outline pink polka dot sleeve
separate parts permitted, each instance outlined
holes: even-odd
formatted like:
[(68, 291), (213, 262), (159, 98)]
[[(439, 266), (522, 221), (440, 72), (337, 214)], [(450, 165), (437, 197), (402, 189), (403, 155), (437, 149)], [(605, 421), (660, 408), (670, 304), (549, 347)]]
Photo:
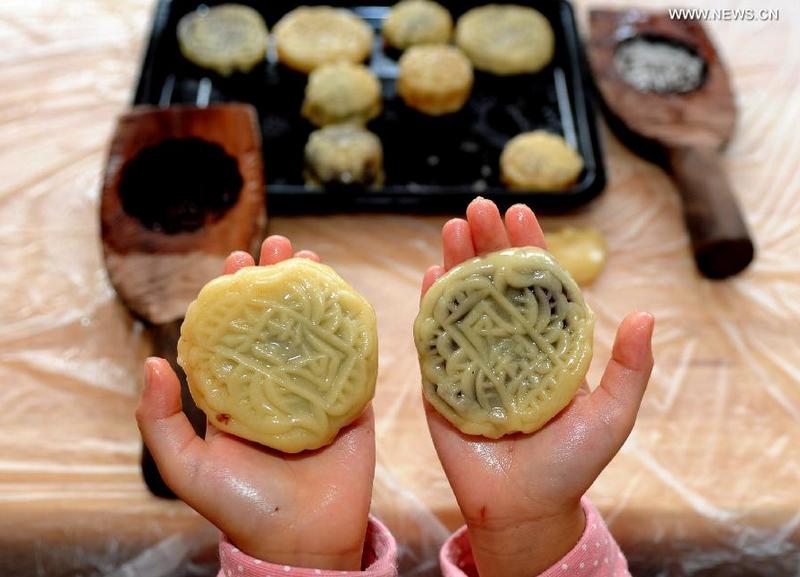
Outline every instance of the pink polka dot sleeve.
[(238, 549), (223, 536), (220, 543), (219, 550), (221, 567), (218, 577), (336, 577), (340, 577), (344, 575), (370, 577), (397, 577), (396, 561), (397, 553), (396, 542), (387, 528), (374, 517), (370, 517), (367, 530), (361, 571), (339, 571), (305, 568), (274, 564), (251, 557)]
[[(538, 577), (630, 577), (626, 560), (599, 513), (585, 496), (582, 503), (586, 518), (586, 527), (580, 540), (565, 556)], [(473, 558), (466, 527), (462, 527), (445, 542), (439, 554), (443, 577), (477, 577), (478, 575)]]

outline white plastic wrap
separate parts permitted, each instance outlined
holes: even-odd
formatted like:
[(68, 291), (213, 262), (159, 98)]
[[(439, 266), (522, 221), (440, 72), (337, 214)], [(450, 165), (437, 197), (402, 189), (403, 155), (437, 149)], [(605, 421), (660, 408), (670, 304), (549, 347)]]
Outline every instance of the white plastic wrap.
[[(800, 149), (796, 132), (800, 121), (800, 57), (795, 47), (800, 25), (795, 4), (692, 1), (705, 8), (780, 8), (779, 22), (708, 22), (729, 69), (740, 106), (740, 124), (724, 162), (757, 239), (758, 258), (748, 273), (718, 284), (696, 276), (672, 183), (658, 170), (606, 136), (610, 186), (594, 204), (575, 215), (543, 219), (546, 228), (589, 224), (603, 231), (609, 241), (608, 267), (585, 293), (598, 318), (590, 383), (597, 383), (618, 321), (630, 308), (650, 309), (657, 318), (655, 341), (656, 369), (632, 438), (590, 491), (638, 575), (787, 575), (800, 567), (800, 265)], [(5, 0), (0, 8), (0, 348), (0, 574), (22, 577), (37, 575), (211, 575), (216, 569), (216, 531), (184, 505), (150, 498), (138, 474), (139, 438), (133, 418), (147, 339), (117, 300), (104, 272), (97, 225), (99, 180), (114, 119), (128, 104), (151, 11), (150, 0), (72, 2)], [(269, 231), (289, 235), (298, 246), (314, 249), (372, 302), (378, 313), (381, 354), (376, 409), (379, 458), (373, 508), (400, 540), (402, 575), (435, 575), (438, 546), (461, 519), (426, 432), (411, 330), (423, 267), (439, 260), (438, 231), (444, 217), (364, 216), (273, 218)]]

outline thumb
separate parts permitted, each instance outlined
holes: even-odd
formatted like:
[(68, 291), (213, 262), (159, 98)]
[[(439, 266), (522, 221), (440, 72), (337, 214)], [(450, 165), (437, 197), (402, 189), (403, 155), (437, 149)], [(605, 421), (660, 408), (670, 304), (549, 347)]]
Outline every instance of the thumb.
[(618, 448), (622, 446), (633, 428), (644, 393), (653, 367), (653, 360), (651, 340), (655, 321), (651, 314), (644, 312), (635, 312), (628, 315), (619, 326), (613, 347), (612, 354), (598, 388), (592, 393), (593, 409), (612, 433), (612, 438)]
[(136, 418), (144, 442), (150, 451), (165, 482), (183, 499), (200, 462), (205, 458), (207, 447), (203, 439), (197, 436), (189, 420), (182, 411), (181, 400), (181, 384), (173, 369), (166, 360), (152, 356), (145, 363), (145, 384), (136, 414)]

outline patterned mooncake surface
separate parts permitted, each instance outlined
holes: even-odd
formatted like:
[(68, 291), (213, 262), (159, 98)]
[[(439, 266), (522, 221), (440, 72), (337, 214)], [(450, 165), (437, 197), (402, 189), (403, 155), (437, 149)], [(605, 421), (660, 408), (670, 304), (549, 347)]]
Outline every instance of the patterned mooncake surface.
[(373, 307), (331, 268), (307, 259), (294, 258), (269, 266), (246, 267), (233, 274), (220, 277), (207, 284), (187, 311), (178, 345), (178, 362), (185, 369), (193, 399), (218, 429), (290, 454), (331, 444), (339, 430), (357, 419), (374, 394), (378, 359), (376, 321)]
[(525, 247), (504, 250), (469, 260), (453, 268), (435, 282), (423, 298), (414, 329), (415, 341), (419, 355), (424, 395), (437, 411), (464, 433), (494, 438), (515, 432), (530, 433), (542, 427), (570, 402), (583, 380), (591, 360), (594, 317), (574, 281), (549, 253), (538, 248)]

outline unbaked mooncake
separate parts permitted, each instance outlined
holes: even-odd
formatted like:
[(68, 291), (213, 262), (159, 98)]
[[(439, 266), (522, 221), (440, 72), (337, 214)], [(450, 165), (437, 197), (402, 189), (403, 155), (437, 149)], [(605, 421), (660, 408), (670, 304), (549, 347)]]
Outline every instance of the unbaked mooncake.
[(367, 59), (372, 48), (374, 33), (371, 27), (354, 13), (346, 9), (327, 6), (300, 6), (283, 16), (274, 28), (278, 59), (287, 66), (300, 72), (307, 73), (322, 65), (340, 61), (360, 63)]
[(419, 355), (424, 395), (434, 408), (463, 433), (495, 438), (515, 432), (530, 433), (539, 429), (569, 404), (584, 378), (591, 359), (594, 317), (573, 280), (545, 250), (527, 247), (504, 250), (469, 260), (453, 268), (433, 284), (424, 297), (414, 328), (415, 342)]
[(229, 433), (287, 453), (319, 448), (332, 442), (339, 430), (355, 420), (373, 396), (377, 372), (377, 341), (375, 313), (370, 304), (329, 267), (306, 259), (293, 258), (271, 266), (246, 267), (233, 274), (220, 277), (207, 284), (188, 308), (178, 345), (178, 362), (185, 370), (192, 397), (214, 426)]
[(305, 91), (305, 97), (302, 107), (301, 114), (317, 126), (322, 126), (341, 123), (353, 123), (363, 125), (380, 114), (382, 106), (380, 81), (370, 69), (363, 65), (346, 62), (338, 62), (324, 65), (313, 70), (309, 76)]
[(500, 161), (501, 180), (510, 190), (531, 191), (561, 191), (569, 188), (578, 180), (584, 168), (583, 158), (560, 136), (540, 129), (519, 134), (507, 142), (501, 154)]
[(445, 7), (431, 0), (402, 0), (391, 9), (383, 24), (382, 32), (386, 44), (399, 50), (404, 50), (414, 45), (427, 44), (444, 44), (448, 43), (452, 34), (453, 24), (451, 15)]
[(226, 77), (236, 70), (248, 72), (264, 59), (268, 44), (268, 31), (263, 19), (257, 11), (247, 6), (235, 4), (225, 4), (194, 11), (182, 17), (177, 26), (177, 37), (180, 50), (187, 59), (201, 67), (213, 70)]
[(304, 177), (307, 186), (344, 185), (358, 185), (370, 187), (379, 186), (384, 181), (383, 160), (383, 150), (381, 142), (377, 136), (363, 127), (352, 124), (336, 124), (326, 126), (311, 133), (304, 149), (305, 162)]
[(560, 230), (544, 234), (548, 250), (570, 274), (579, 286), (589, 285), (597, 278), (604, 269), (607, 258), (608, 250), (606, 242), (600, 231), (592, 227), (566, 227)]
[(456, 27), (456, 43), (469, 57), (476, 69), (498, 75), (512, 75), (537, 72), (549, 64), (553, 57), (555, 48), (555, 37), (549, 21), (538, 11), (528, 6), (488, 4), (471, 9), (459, 18)]
[(436, 116), (453, 113), (461, 109), (468, 99), (473, 85), (474, 77), (471, 63), (458, 48), (447, 45), (420, 45), (413, 46), (404, 52), (398, 63), (397, 92), (407, 106), (429, 115)]

